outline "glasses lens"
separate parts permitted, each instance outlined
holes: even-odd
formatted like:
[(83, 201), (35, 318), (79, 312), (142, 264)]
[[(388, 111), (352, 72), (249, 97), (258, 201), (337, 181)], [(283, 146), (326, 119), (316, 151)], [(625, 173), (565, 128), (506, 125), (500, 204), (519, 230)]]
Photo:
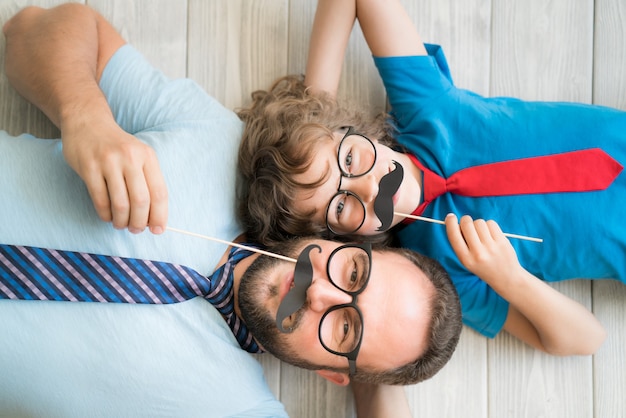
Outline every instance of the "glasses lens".
[(334, 285), (346, 292), (350, 294), (358, 293), (366, 284), (369, 278), (370, 270), (370, 258), (365, 250), (359, 247), (349, 246), (339, 248), (328, 261), (328, 270), (329, 278)]
[(358, 345), (360, 341), (363, 328), (361, 318), (357, 310), (352, 307), (343, 307), (329, 311), (324, 317), (320, 325), (320, 340), (327, 350), (342, 354), (352, 353)]
[(376, 155), (373, 143), (363, 136), (356, 134), (352, 134), (343, 139), (338, 151), (338, 160), (341, 171), (347, 176), (351, 177), (363, 175), (369, 171), (374, 166)]
[(348, 234), (357, 230), (363, 224), (365, 217), (365, 208), (360, 199), (353, 194), (348, 192), (338, 192), (333, 198), (328, 206), (327, 217), (327, 223), (330, 230), (337, 234)]

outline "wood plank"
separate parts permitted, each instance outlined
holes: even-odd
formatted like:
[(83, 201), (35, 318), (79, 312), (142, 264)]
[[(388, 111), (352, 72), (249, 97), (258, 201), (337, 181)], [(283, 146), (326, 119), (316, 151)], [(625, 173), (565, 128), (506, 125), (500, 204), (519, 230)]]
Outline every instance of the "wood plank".
[(595, 18), (594, 59), (594, 81), (593, 85), (594, 95), (594, 103), (609, 106), (626, 109), (626, 77), (625, 73), (626, 63), (626, 3), (622, 0), (596, 0)]
[(483, 95), (489, 95), (489, 83), (491, 48), (491, 0), (473, 0), (460, 2), (450, 1), (425, 1), (403, 0), (405, 7), (415, 23), (425, 43), (431, 43), (441, 45), (445, 52), (455, 84), (459, 87), (468, 89)]
[(346, 387), (341, 387), (327, 381), (311, 371), (299, 368), (283, 363), (281, 374), (281, 395), (280, 399), (284, 404), (289, 417), (316, 418), (350, 418), (355, 416), (352, 392)]
[(187, 8), (187, 3), (183, 1), (161, 0), (88, 0), (87, 4), (105, 16), (124, 38), (145, 56), (151, 64), (163, 71), (166, 75), (172, 78), (178, 78), (186, 76), (187, 36), (186, 32)]
[[(529, 417), (544, 416), (554, 418), (561, 418), (591, 417), (593, 408), (592, 385), (592, 360), (591, 356), (567, 357), (558, 357), (545, 354), (529, 347), (505, 332), (489, 342), (489, 416), (494, 418), (506, 416), (513, 417)], [(558, 290), (590, 308), (589, 285), (588, 281), (571, 281), (554, 284)]]
[(487, 417), (487, 338), (468, 328), (464, 327), (458, 347), (449, 363), (436, 375), (431, 379), (416, 385), (406, 386), (406, 392), (413, 417), (423, 417), (454, 418), (459, 417), (470, 418)]
[(593, 287), (594, 299), (594, 312), (605, 327), (608, 333), (607, 339), (594, 358), (594, 417), (615, 417), (622, 416), (626, 410), (626, 327), (626, 286), (621, 282), (603, 280), (595, 282)]
[(234, 0), (217, 0), (213, 1), (189, 0), (189, 76), (200, 83), (207, 91), (227, 107), (233, 109), (249, 102), (251, 93), (261, 88), (265, 89), (279, 76), (287, 74), (287, 0), (260, 0), (256, 1)]
[(504, 0), (493, 0), (492, 76), (491, 87), (491, 96), (512, 95), (528, 100), (560, 100), (590, 103), (591, 97), (593, 18), (593, 0), (572, 1), (562, 0), (546, 2), (541, 0), (531, 0), (524, 2), (512, 2)]

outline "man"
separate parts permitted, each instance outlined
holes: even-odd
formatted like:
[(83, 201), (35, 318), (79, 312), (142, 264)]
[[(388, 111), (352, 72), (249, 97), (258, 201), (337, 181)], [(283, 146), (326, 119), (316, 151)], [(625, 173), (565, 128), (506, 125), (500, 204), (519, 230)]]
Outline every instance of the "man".
[[(206, 273), (214, 269), (224, 248), (182, 239), (131, 234), (115, 230), (98, 218), (84, 184), (64, 160), (62, 153), (71, 152), (73, 138), (80, 140), (80, 152), (88, 150), (89, 141), (104, 150), (116, 141), (152, 153), (153, 148), (166, 157), (161, 162), (168, 174), (165, 179), (171, 190), (172, 220), (182, 227), (192, 227), (181, 220), (188, 219), (199, 229), (229, 239), (241, 232), (233, 216), (235, 167), (234, 156), (240, 131), (240, 121), (191, 81), (169, 81), (130, 47), (116, 52), (124, 42), (99, 15), (82, 5), (66, 5), (50, 10), (27, 8), (5, 24), (7, 74), (17, 90), (38, 104), (61, 129), (63, 140), (40, 140), (26, 134), (13, 139), (4, 132), (0, 136), (0, 196), (0, 242), (150, 258), (178, 260)], [(158, 307), (143, 305), (0, 301), (0, 353), (0, 415), (59, 416), (288, 416), (267, 386), (260, 365), (240, 348), (218, 311), (200, 298), (184, 303)], [(192, 201), (196, 193), (220, 195), (220, 200), (204, 199), (201, 206), (180, 208), (178, 203)], [(189, 191), (190, 176), (206, 176), (217, 173), (229, 173), (203, 182), (200, 187)], [(207, 154), (206, 160), (193, 162), (193, 153)], [(123, 127), (152, 146), (148, 147), (124, 131)], [(90, 106), (79, 101), (96, 92)], [(172, 166), (184, 164), (190, 171), (176, 172)], [(185, 117), (196, 120), (195, 124), (185, 123)], [(212, 138), (195, 134), (213, 132)], [(95, 175), (96, 170), (90, 167), (84, 172)], [(94, 81), (97, 74), (103, 92)], [(70, 110), (64, 105), (68, 94)], [(117, 117), (115, 122), (109, 104)]]
[[(148, 223), (154, 233), (162, 232), (167, 209), (157, 207), (165, 195), (165, 185), (169, 186), (169, 223), (229, 239), (241, 232), (228, 214), (233, 214), (236, 141), (206, 140), (206, 132), (239, 135), (240, 123), (189, 81), (171, 82), (149, 67), (98, 14), (82, 6), (71, 5), (45, 12), (40, 9), (27, 9), (6, 25), (8, 75), (19, 92), (41, 108), (62, 129), (64, 157), (84, 181), (101, 218), (111, 219), (116, 227), (139, 231)], [(63, 164), (59, 140), (47, 142), (24, 136), (19, 141), (5, 137), (0, 143), (7, 173), (2, 187), (8, 203), (0, 209), (3, 219), (15, 218), (1, 235), (2, 242), (174, 261), (202, 271), (212, 271), (224, 247), (166, 234), (161, 236), (142, 234), (131, 238), (123, 231), (114, 231), (97, 219), (96, 213), (84, 210), (91, 204), (81, 179)], [(426, 349), (419, 338), (406, 339), (406, 326), (423, 335), (429, 331), (423, 320), (426, 303), (404, 312), (394, 309), (393, 300), (405, 293), (424, 299), (434, 291), (431, 284), (420, 275), (420, 269), (399, 255), (375, 250), (371, 257), (371, 274), (359, 293), (358, 306), (362, 312), (360, 350), (353, 350), (353, 373), (388, 370), (417, 359)], [(350, 266), (336, 254), (330, 264), (331, 254), (340, 244), (319, 241), (311, 252), (313, 275), (306, 302), (301, 300), (288, 334), (277, 334), (271, 326), (262, 343), (287, 359), (308, 364), (336, 383), (348, 383), (348, 360), (324, 348), (317, 334), (320, 324), (329, 325), (322, 315), (332, 319), (330, 337), (321, 339), (332, 346), (332, 324), (342, 319), (328, 308), (354, 301), (352, 296), (332, 286), (329, 277), (338, 278), (340, 273), (329, 273), (336, 266)], [(87, 318), (90, 325), (104, 324), (115, 308), (130, 316), (147, 312), (175, 316), (181, 314), (177, 308), (125, 307), (88, 304), (55, 305), (51, 310), (68, 310), (78, 322)], [(261, 289), (271, 289), (267, 300), (251, 299), (249, 317), (270, 317), (288, 292), (291, 266), (277, 264), (267, 277), (276, 283), (260, 284)], [(407, 271), (386, 287), (380, 270), (392, 270), (391, 263), (401, 263)], [(449, 338), (448, 350), (437, 367), (441, 367), (452, 352), (460, 329), (457, 321)], [(0, 303), (0, 309), (27, 314), (26, 302)], [(244, 281), (241, 276), (255, 257), (248, 257), (236, 267), (235, 286)], [(390, 342), (404, 343), (407, 350), (392, 352)], [(144, 348), (152, 347), (158, 335), (141, 342)], [(153, 148), (159, 156), (164, 179), (160, 175)], [(299, 253), (306, 242), (295, 243), (294, 253)], [(193, 318), (192, 323), (199, 328), (205, 318)], [(52, 212), (57, 220), (52, 226), (46, 222)], [(339, 331), (346, 330), (346, 321), (336, 323)], [(270, 293), (278, 285), (282, 290), (279, 297)], [(39, 64), (46, 62), (46, 72), (38, 71)], [(190, 191), (188, 185), (200, 183), (199, 188)], [(145, 209), (146, 195), (150, 195), (149, 209)], [(299, 351), (294, 360), (288, 349)], [(216, 145), (226, 147), (220, 152), (215, 152)], [(97, 89), (96, 78), (106, 98)], [(241, 366), (230, 370), (234, 376)], [(126, 321), (115, 326), (126, 327)], [(127, 332), (127, 338), (137, 337)]]

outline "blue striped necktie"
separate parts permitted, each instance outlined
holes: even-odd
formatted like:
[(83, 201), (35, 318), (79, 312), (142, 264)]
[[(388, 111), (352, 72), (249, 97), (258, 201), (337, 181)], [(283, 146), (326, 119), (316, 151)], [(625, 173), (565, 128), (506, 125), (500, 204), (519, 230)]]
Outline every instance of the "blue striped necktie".
[(249, 352), (261, 352), (260, 348), (244, 324), (234, 311), (233, 277), (235, 264), (252, 254), (248, 250), (233, 248), (230, 252), (227, 262), (207, 278), (191, 268), (170, 263), (32, 247), (0, 244), (0, 299), (40, 300), (123, 303), (168, 304), (180, 302), (199, 296), (204, 298), (216, 307), (228, 324), (241, 346)]

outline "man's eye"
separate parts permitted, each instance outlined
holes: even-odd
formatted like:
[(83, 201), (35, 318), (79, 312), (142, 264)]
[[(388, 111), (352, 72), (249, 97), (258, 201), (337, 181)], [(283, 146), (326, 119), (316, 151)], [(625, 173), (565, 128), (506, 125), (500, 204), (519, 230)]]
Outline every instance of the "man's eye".
[(347, 339), (348, 336), (350, 331), (350, 325), (348, 321), (346, 320), (344, 320), (343, 330), (343, 334), (344, 340)]
[(357, 267), (355, 265), (352, 270), (350, 278), (350, 284), (353, 285), (358, 281), (358, 276), (359, 276)]

